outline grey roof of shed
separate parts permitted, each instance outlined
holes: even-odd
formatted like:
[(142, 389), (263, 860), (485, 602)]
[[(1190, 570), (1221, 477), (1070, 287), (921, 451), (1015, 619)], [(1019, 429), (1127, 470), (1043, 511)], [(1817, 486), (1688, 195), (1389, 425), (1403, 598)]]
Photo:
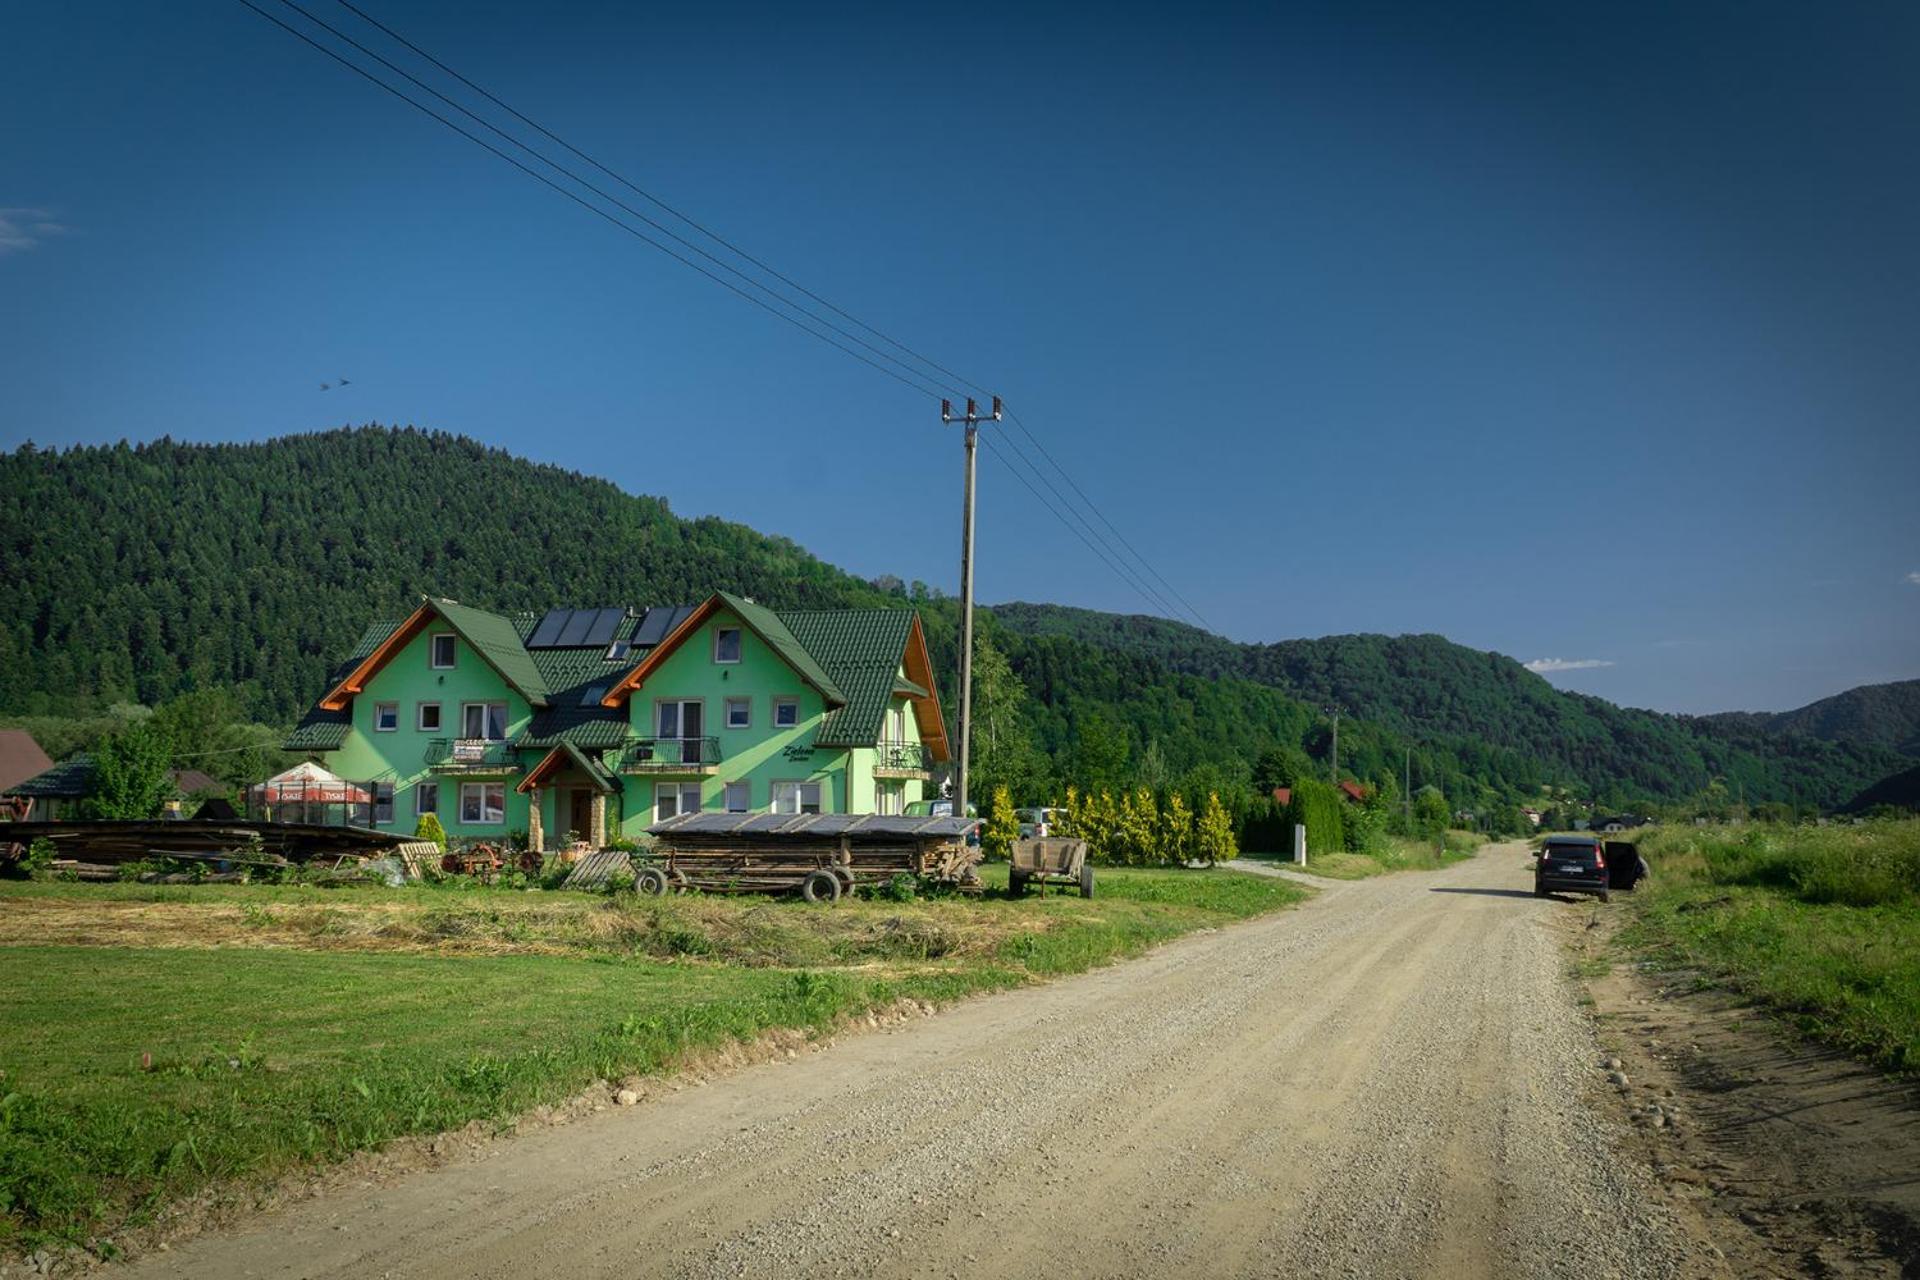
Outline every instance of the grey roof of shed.
[(671, 817), (647, 828), (647, 834), (660, 837), (681, 834), (713, 835), (800, 836), (812, 838), (884, 838), (905, 836), (947, 838), (962, 836), (977, 827), (980, 820), (956, 817), (920, 817), (881, 815), (820, 814), (813, 815), (720, 813), (703, 811)]

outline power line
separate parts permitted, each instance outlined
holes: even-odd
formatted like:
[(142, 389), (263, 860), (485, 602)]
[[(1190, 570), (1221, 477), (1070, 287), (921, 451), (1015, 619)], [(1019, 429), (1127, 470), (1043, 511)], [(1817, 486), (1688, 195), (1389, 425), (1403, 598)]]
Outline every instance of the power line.
[[(700, 247), (479, 115), (290, 0), (281, 3), (531, 157), (780, 304), (773, 305), (692, 260), (565, 187), (249, 0), (238, 2), (335, 61), (606, 221), (805, 333), (927, 396), (942, 396), (927, 372), (877, 347)], [(346, 0), (338, 0), (343, 7), (524, 124), (765, 273), (938, 373), (982, 392), (986, 389), (832, 303), (580, 150)], [(1172, 618), (1181, 611), (1127, 563), (1127, 557), (1059, 492), (1039, 466), (1010, 439), (1004, 439), (1008, 448), (1060, 502), (1052, 504), (1022, 473), (1002, 460), (1035, 498), (1159, 613)], [(1204, 628), (1209, 624), (1125, 538), (1017, 415), (1009, 415), (1085, 506), (1139, 564)], [(874, 354), (878, 361), (850, 348), (805, 322), (819, 325)], [(1087, 529), (1084, 534), (1061, 515), (1062, 506)]]
[(1125, 568), (1066, 519), (1057, 505), (1049, 502), (1026, 476), (1009, 461), (1008, 452), (988, 441), (982, 442), (989, 444), (988, 452), (1031, 493), (1039, 504), (1051, 513), (1102, 562), (1145, 599), (1153, 610), (1164, 615), (1170, 611), (1166, 605), (1160, 602), (1134, 578), (1130, 576)]
[(1009, 408), (1006, 414), (1027, 437), (1094, 514), (1146, 570), (1184, 607), (1187, 614), (1192, 617), (1206, 630), (1213, 629), (1191, 604), (1133, 547), (1092, 501), (1045, 447), (1022, 422), (1017, 412)]
[[(1163, 594), (1153, 588), (1146, 578), (1125, 561), (1106, 539), (1102, 537), (1084, 515), (1064, 501), (1046, 504), (1057, 513), (1063, 510), (1080, 523), (1087, 536), (1081, 540), (1095, 539), (1110, 556), (1122, 578), (1153, 605), (1155, 612), (1170, 618), (1176, 617), (1177, 611)], [(997, 446), (1017, 458), (1040, 484), (1058, 494), (1034, 460), (1011, 438), (1002, 433), (998, 437)]]
[(285, 30), (337, 62), (568, 199), (739, 296), (815, 338), (932, 398), (940, 398), (940, 391), (901, 374), (837, 342), (670, 248), (569, 190), (344, 57), (249, 0), (237, 2)]
[(279, 0), (285, 7), (298, 13), (317, 26), (532, 157), (724, 271), (781, 303), (916, 377), (925, 377), (924, 373), (799, 304), (636, 209), (496, 125), (318, 17), (293, 0)]
[(665, 212), (687, 224), (757, 268), (936, 371), (977, 392), (991, 394), (988, 389), (956, 373), (799, 283), (733, 242), (591, 156), (527, 116), (347, 0), (337, 0), (340, 5), (499, 108)]
[[(765, 273), (930, 368), (981, 394), (991, 394), (988, 388), (943, 365), (886, 332), (870, 324), (783, 273), (755, 255), (644, 188), (539, 123), (348, 0), (337, 0), (340, 6), (546, 138), (657, 207), (691, 227)], [(1139, 565), (1202, 627), (1211, 631), (1211, 625), (1145, 557), (1128, 541), (1017, 414), (1009, 413), (1016, 425), (1078, 497), (1081, 503), (1106, 527)], [(290, 0), (281, 1), (422, 87), (532, 154), (538, 153), (420, 81), (317, 18)], [(715, 258), (557, 165), (553, 166), (615, 204), (717, 263)], [(861, 340), (810, 312), (810, 317), (857, 342)], [(907, 368), (903, 363), (862, 342), (868, 349)], [(1037, 464), (1030, 463), (1036, 475), (1049, 485)], [(541, 154), (543, 163), (554, 163)], [(780, 299), (788, 305), (795, 305), (788, 299)], [(1094, 531), (1103, 544), (1107, 540)], [(1168, 608), (1169, 614), (1182, 611)]]

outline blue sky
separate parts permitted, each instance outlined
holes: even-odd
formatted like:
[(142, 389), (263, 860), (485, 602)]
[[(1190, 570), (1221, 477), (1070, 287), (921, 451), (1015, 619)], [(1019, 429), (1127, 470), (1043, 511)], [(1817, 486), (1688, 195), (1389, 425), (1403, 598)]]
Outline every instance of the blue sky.
[[(1095, 21), (1080, 7), (507, 5), (377, 0), (363, 7), (544, 124), (847, 309), (1004, 395), (1103, 510), (1218, 631), (1248, 641), (1355, 631), (1427, 631), (1560, 668), (1550, 678), (1629, 704), (1688, 711), (1787, 707), (1863, 682), (1920, 676), (1920, 358), (1919, 10), (1897, 5), (1119, 7)], [(791, 537), (851, 571), (957, 586), (959, 443), (930, 400), (811, 340), (580, 210), (231, 2), (30, 6), (9, 15), (0, 82), (0, 444), (249, 439), (370, 421), (441, 427)], [(980, 497), (980, 598), (1045, 600), (1136, 612), (1143, 602), (989, 460)], [(366, 34), (333, 0), (311, 0), (314, 13)]]

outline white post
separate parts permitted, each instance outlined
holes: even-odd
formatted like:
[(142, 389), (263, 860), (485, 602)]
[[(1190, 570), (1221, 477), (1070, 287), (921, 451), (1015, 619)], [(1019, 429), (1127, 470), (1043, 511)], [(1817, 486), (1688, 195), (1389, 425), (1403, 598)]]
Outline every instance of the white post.
[(1292, 828), (1293, 836), (1293, 861), (1299, 865), (1305, 865), (1307, 861), (1306, 828), (1304, 824), (1294, 824)]

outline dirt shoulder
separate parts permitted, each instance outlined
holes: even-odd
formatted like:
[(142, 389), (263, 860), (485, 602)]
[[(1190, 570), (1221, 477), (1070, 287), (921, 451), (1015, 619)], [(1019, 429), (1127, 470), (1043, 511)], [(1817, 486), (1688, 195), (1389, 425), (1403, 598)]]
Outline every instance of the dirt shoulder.
[(1625, 952), (1616, 936), (1631, 906), (1581, 907), (1564, 910), (1558, 923), (1591, 995), (1603, 1050), (1619, 1059), (1627, 1084), (1615, 1090), (1616, 1105), (1632, 1127), (1625, 1147), (1651, 1170), (1662, 1199), (1693, 1236), (1722, 1254), (1727, 1272), (1738, 1277), (1889, 1277), (1920, 1275), (1920, 1089), (1803, 1039), (1740, 996), (1706, 984), (1692, 971), (1665, 969)]

